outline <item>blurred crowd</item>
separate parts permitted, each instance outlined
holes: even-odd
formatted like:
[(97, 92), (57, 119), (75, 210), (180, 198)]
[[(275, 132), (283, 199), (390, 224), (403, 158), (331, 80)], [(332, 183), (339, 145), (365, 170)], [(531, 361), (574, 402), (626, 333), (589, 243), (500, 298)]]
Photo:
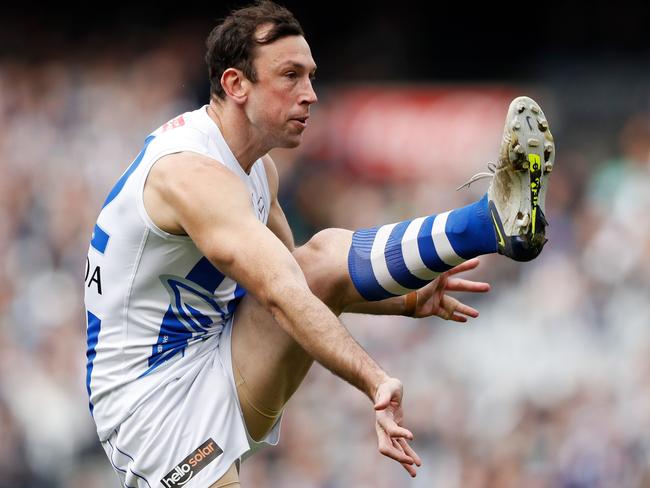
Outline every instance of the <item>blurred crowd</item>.
[[(486, 256), (471, 277), (492, 283), (490, 294), (465, 298), (482, 313), (469, 325), (397, 317), (343, 316), (343, 321), (369, 352), (405, 384), (405, 425), (415, 433), (414, 445), (424, 463), (416, 480), (376, 452), (371, 408), (366, 398), (316, 365), (286, 410), (279, 447), (263, 451), (242, 465), (243, 486), (312, 488), (355, 487), (650, 487), (650, 225), (650, 113), (631, 112), (611, 141), (618, 157), (595, 158), (562, 122), (562, 107), (553, 103), (553, 90), (546, 90), (559, 153), (548, 196), (549, 242), (539, 260), (521, 265), (496, 256)], [(0, 59), (0, 487), (84, 488), (118, 486), (95, 434), (85, 391), (85, 328), (82, 296), (84, 263), (92, 227), (107, 192), (138, 151), (148, 133), (178, 113), (206, 100), (199, 46), (175, 42), (137, 55), (116, 49), (84, 58), (69, 57), (36, 64)], [(314, 160), (305, 149), (276, 155), (281, 175), (281, 200), (300, 243), (321, 228), (335, 226), (353, 228), (391, 222), (457, 207), (480, 197), (487, 187), (479, 182), (463, 193), (436, 182), (436, 170), (427, 177), (396, 182), (366, 179), (345, 165)], [(482, 167), (454, 167), (456, 174), (470, 176)], [(333, 91), (322, 87), (321, 106), (326, 107)]]

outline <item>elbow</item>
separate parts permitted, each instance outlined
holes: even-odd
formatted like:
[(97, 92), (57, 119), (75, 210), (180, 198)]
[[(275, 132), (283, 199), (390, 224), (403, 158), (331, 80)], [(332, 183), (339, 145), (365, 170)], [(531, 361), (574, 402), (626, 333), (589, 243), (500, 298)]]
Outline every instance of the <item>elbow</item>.
[(264, 288), (258, 294), (258, 299), (263, 306), (270, 311), (277, 310), (282, 310), (288, 307), (294, 306), (294, 307), (307, 299), (306, 295), (312, 295), (305, 283), (297, 282), (279, 282), (277, 281)]
[(316, 299), (309, 289), (304, 281), (287, 281), (275, 282), (261, 291), (257, 297), (263, 307), (268, 310), (282, 328), (286, 331), (291, 334), (291, 325), (299, 320), (304, 311), (309, 305), (310, 301)]

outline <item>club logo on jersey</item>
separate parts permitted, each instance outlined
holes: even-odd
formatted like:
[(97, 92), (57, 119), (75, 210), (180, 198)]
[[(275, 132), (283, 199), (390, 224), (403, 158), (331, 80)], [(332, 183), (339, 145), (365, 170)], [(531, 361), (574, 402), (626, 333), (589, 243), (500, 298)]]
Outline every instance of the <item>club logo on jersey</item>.
[(169, 293), (171, 309), (176, 317), (192, 331), (197, 332), (205, 332), (208, 327), (218, 318), (223, 319), (225, 314), (215, 299), (214, 295), (200, 286), (190, 280), (176, 276), (168, 275), (162, 275), (160, 278), (163, 284)]
[(187, 483), (207, 465), (224, 452), (211, 437), (196, 449), (160, 480), (165, 488), (178, 488), (183, 486)]
[(169, 294), (170, 304), (161, 324), (158, 339), (152, 347), (152, 352), (148, 360), (148, 368), (141, 376), (145, 376), (162, 364), (184, 351), (190, 340), (213, 334), (219, 333), (220, 329), (214, 326), (215, 323), (222, 324), (226, 316), (226, 307), (215, 295), (196, 283), (188, 279), (172, 275), (160, 275), (160, 280)]

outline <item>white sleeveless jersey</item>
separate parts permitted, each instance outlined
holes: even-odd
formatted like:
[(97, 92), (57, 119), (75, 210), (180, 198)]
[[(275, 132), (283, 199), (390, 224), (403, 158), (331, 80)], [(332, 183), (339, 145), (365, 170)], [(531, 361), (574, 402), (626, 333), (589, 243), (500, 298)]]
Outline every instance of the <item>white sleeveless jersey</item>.
[[(87, 388), (90, 399), (90, 408), (97, 426), (99, 436), (102, 441), (141, 403), (167, 382), (179, 376), (194, 354), (217, 346), (224, 323), (231, 318), (246, 290), (213, 266), (200, 252), (189, 237), (173, 235), (162, 231), (151, 221), (144, 207), (143, 194), (144, 183), (153, 164), (163, 156), (183, 151), (196, 152), (213, 158), (233, 171), (247, 186), (251, 195), (251, 211), (266, 225), (270, 204), (268, 183), (262, 160), (256, 161), (249, 174), (245, 173), (231, 152), (217, 126), (208, 116), (206, 106), (195, 111), (182, 114), (159, 128), (146, 139), (143, 149), (111, 190), (103, 206), (94, 229), (86, 263), (85, 300), (87, 315)], [(214, 188), (214, 205), (219, 205), (220, 188)]]

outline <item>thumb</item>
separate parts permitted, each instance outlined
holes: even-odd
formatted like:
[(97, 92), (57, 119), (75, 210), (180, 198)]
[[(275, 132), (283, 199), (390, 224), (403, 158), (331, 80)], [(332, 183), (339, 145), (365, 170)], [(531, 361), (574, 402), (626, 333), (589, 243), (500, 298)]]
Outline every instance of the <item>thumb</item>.
[(440, 282), (443, 278), (442, 274), (423, 287), (419, 290), (426, 298), (428, 298), (433, 295), (436, 290), (439, 286)]
[(386, 388), (384, 384), (379, 386), (375, 398), (374, 410), (382, 410), (388, 407), (390, 403), (392, 395), (390, 389)]

